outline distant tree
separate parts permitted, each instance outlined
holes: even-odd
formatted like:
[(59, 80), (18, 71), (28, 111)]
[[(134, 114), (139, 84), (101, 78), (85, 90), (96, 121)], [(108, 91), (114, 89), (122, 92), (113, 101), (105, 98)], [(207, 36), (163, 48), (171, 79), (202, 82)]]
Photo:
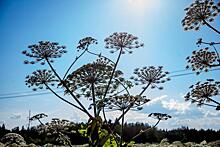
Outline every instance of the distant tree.
[[(211, 24), (218, 15), (220, 12), (220, 3), (219, 1), (216, 5), (214, 1), (215, 0), (195, 0), (190, 6), (185, 9), (186, 13), (186, 17), (182, 20), (182, 24), (184, 28), (184, 30), (193, 30), (193, 29), (197, 31), (199, 30), (201, 26), (205, 25), (219, 35), (220, 35), (220, 31), (215, 28)], [(204, 45), (209, 46), (198, 50), (193, 51), (191, 56), (187, 57), (186, 59), (189, 65), (186, 66), (187, 69), (190, 68), (198, 74), (199, 74), (204, 71), (207, 72), (211, 69), (215, 67), (220, 67), (220, 59), (218, 51), (219, 50), (215, 47), (220, 44), (220, 42), (207, 42), (200, 38), (196, 44), (199, 45), (197, 46)], [(214, 107), (217, 109), (215, 110), (220, 110), (220, 101), (218, 101), (218, 100), (220, 93), (219, 88), (220, 90), (220, 82), (210, 78), (211, 79), (207, 79), (207, 81), (203, 82), (198, 82), (190, 87), (190, 92), (186, 93), (185, 99), (186, 101), (190, 101), (193, 103), (197, 103), (197, 106), (207, 105), (208, 106)]]

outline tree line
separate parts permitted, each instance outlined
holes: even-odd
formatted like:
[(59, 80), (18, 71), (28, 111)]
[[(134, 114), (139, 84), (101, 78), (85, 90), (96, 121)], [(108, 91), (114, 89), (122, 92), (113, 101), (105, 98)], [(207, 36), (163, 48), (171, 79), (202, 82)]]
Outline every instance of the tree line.
[[(128, 141), (132, 139), (132, 137), (139, 133), (142, 130), (150, 129), (148, 131), (143, 133), (139, 136), (134, 139), (135, 143), (159, 143), (162, 139), (167, 138), (170, 143), (174, 141), (189, 142), (194, 142), (199, 143), (205, 140), (208, 142), (219, 140), (220, 140), (220, 130), (215, 130), (209, 129), (205, 130), (203, 129), (197, 130), (193, 128), (183, 127), (171, 130), (164, 130), (156, 128), (152, 128), (146, 123), (141, 123), (135, 122), (137, 123), (125, 123), (124, 126), (124, 133), (123, 140)], [(41, 145), (48, 143), (56, 144), (60, 144), (56, 138), (57, 137), (48, 135), (48, 132), (39, 133), (38, 126), (34, 126), (28, 129), (23, 126), (21, 128), (17, 127), (14, 128), (10, 130), (6, 128), (4, 124), (0, 127), (0, 138), (2, 138), (5, 134), (10, 133), (15, 133), (19, 134), (24, 137), (25, 141), (28, 143), (32, 143), (36, 144)], [(71, 144), (87, 144), (89, 140), (84, 136), (83, 136), (81, 132), (82, 128), (86, 128), (86, 123), (74, 123), (74, 127), (70, 128), (72, 129), (65, 133), (65, 135), (67, 135), (71, 142)], [(122, 126), (118, 123), (116, 127), (117, 128), (116, 132), (120, 134), (121, 129), (119, 128)], [(109, 123), (113, 125), (113, 124), (110, 120)]]

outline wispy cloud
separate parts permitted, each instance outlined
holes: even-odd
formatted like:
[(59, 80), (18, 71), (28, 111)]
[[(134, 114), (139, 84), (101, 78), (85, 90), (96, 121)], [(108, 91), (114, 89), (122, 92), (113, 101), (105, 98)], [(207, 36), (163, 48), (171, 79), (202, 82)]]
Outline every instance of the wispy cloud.
[(220, 118), (208, 118), (204, 117), (200, 118), (195, 117), (193, 118), (187, 118), (183, 119), (175, 118), (171, 121), (170, 120), (169, 127), (170, 128), (178, 128), (182, 126), (188, 126), (189, 128), (202, 129), (207, 129), (211, 127), (211, 128), (216, 129), (220, 129), (219, 126), (220, 122)]
[(204, 114), (204, 117), (215, 117), (220, 116), (220, 112), (215, 110), (211, 110), (202, 108), (198, 108), (199, 111), (203, 114)]

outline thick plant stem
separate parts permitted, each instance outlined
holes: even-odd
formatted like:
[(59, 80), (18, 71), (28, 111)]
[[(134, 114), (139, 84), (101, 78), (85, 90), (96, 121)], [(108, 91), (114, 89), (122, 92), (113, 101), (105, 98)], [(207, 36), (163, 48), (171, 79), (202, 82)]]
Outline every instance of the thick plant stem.
[(107, 122), (107, 118), (106, 118), (104, 106), (102, 110), (103, 113), (104, 121)]
[(63, 101), (78, 109), (84, 112), (84, 110), (76, 105), (66, 100), (59, 95), (54, 91), (46, 84), (44, 85), (56, 96)]
[(220, 31), (219, 31), (212, 26), (205, 20), (203, 20), (204, 24), (207, 26), (220, 35)]
[(92, 95), (93, 103), (94, 113), (94, 117), (96, 117), (97, 116), (96, 107), (95, 92), (94, 89), (94, 84), (93, 82), (91, 86), (92, 90)]
[(123, 140), (123, 136), (124, 124), (124, 116), (125, 118), (124, 113), (124, 108), (122, 111), (122, 116), (123, 114), (122, 118), (121, 129), (121, 134), (120, 143), (120, 147), (122, 147)]
[(83, 112), (85, 112), (92, 120), (93, 118), (93, 116), (89, 113), (78, 99), (70, 90), (68, 87), (63, 81), (57, 73), (53, 67), (50, 62), (47, 58), (45, 58), (52, 71), (53, 71), (56, 76), (60, 81), (69, 93), (80, 106), (83, 110)]

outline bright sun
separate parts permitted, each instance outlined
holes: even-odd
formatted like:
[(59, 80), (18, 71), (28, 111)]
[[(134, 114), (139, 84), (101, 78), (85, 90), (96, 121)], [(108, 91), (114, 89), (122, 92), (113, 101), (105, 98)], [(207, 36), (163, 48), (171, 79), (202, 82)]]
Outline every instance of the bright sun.
[(128, 0), (128, 4), (130, 8), (131, 9), (137, 11), (141, 11), (143, 12), (147, 10), (147, 11), (151, 9), (151, 10), (157, 6), (158, 4), (158, 0)]

